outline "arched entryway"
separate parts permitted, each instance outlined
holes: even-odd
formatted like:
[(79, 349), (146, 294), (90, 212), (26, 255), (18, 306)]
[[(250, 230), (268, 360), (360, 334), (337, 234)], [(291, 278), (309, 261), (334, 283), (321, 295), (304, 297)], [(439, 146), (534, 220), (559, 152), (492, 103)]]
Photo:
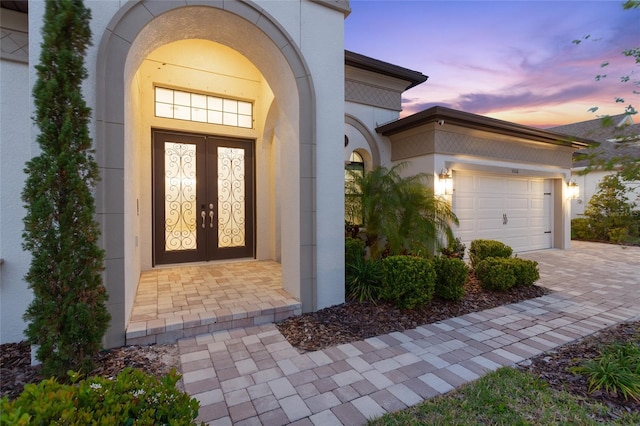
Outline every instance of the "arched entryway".
[[(123, 344), (125, 328), (141, 271), (152, 266), (151, 227), (151, 130), (153, 126), (218, 136), (237, 137), (253, 141), (256, 154), (256, 204), (265, 206), (265, 223), (258, 223), (255, 252), (258, 258), (281, 260), (283, 289), (301, 300), (304, 310), (314, 310), (313, 285), (315, 274), (313, 256), (314, 238), (311, 228), (300, 224), (315, 222), (311, 198), (302, 195), (314, 192), (314, 169), (311, 165), (314, 140), (314, 100), (313, 87), (303, 58), (284, 30), (262, 10), (247, 2), (234, 2), (232, 11), (216, 6), (178, 7), (173, 3), (129, 3), (112, 20), (100, 43), (97, 65), (96, 124), (95, 145), (103, 179), (96, 191), (98, 219), (101, 223), (106, 257), (105, 284), (110, 295), (109, 306), (113, 319), (105, 344), (109, 347)], [(256, 119), (251, 128), (232, 128), (198, 122), (179, 122), (149, 114), (150, 94), (158, 87), (233, 100), (252, 101)], [(188, 78), (190, 72), (210, 75), (202, 80)], [(279, 179), (280, 172), (274, 170), (286, 164), (286, 179)], [(242, 66), (234, 70), (243, 61), (252, 67), (249, 77)], [(232, 79), (248, 78), (247, 83), (234, 86)], [(287, 224), (286, 233), (280, 226), (281, 222)]]

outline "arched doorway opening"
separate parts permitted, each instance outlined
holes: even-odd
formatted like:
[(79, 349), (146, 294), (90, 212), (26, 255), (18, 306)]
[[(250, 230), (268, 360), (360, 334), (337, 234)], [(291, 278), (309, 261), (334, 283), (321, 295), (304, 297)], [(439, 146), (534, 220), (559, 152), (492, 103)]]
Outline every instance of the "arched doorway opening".
[[(109, 308), (113, 318), (106, 340), (108, 347), (124, 344), (124, 331), (133, 302), (140, 272), (152, 266), (151, 233), (151, 123), (158, 123), (162, 129), (203, 130), (204, 123), (167, 123), (167, 119), (149, 115), (150, 95), (160, 80), (167, 88), (204, 95), (213, 95), (255, 102), (256, 122), (252, 128), (223, 129), (224, 136), (241, 136), (254, 141), (256, 152), (256, 205), (268, 205), (265, 224), (257, 226), (255, 257), (280, 259), (282, 266), (282, 284), (284, 289), (302, 302), (305, 310), (314, 309), (313, 235), (306, 235), (301, 223), (312, 221), (313, 211), (310, 200), (300, 194), (313, 192), (314, 168), (299, 166), (311, 163), (314, 141), (313, 89), (303, 58), (281, 27), (251, 3), (242, 2), (233, 13), (214, 6), (181, 7), (169, 2), (151, 14), (140, 2), (126, 7), (110, 23), (100, 45), (97, 71), (96, 148), (103, 179), (96, 192), (98, 218), (101, 223), (106, 251), (105, 284), (110, 295)], [(218, 77), (194, 85), (188, 74), (229, 74), (226, 83), (247, 77), (237, 66), (244, 62), (250, 63), (259, 81), (251, 83), (252, 89), (244, 93), (240, 84), (234, 89), (225, 88)], [(278, 180), (278, 175), (273, 172), (274, 164), (287, 164), (287, 179)], [(224, 57), (234, 59), (221, 69), (206, 68)], [(279, 226), (280, 222), (288, 225), (285, 233)]]

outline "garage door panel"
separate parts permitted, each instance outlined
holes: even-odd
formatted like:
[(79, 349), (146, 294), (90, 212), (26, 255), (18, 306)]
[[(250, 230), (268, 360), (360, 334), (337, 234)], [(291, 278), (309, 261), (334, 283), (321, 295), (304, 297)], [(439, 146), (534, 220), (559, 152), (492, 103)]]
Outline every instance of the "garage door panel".
[(455, 188), (454, 197), (454, 210), (460, 221), (460, 227), (455, 229), (455, 234), (468, 246), (471, 241), (478, 238), (498, 240), (512, 247), (516, 252), (537, 249), (550, 248), (552, 239), (550, 233), (552, 221), (550, 203), (551, 181), (543, 179), (455, 172), (454, 177)]
[(506, 191), (509, 193), (519, 194), (524, 193), (529, 193), (529, 182), (526, 180), (521, 180), (507, 179), (506, 182)]

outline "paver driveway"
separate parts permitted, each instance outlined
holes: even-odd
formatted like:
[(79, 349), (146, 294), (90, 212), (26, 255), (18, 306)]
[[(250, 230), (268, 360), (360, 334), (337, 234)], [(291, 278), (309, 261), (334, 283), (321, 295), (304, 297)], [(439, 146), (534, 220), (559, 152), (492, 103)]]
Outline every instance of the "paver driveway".
[(199, 419), (210, 424), (263, 425), (293, 424), (308, 425), (360, 425), (369, 418), (402, 409), (451, 390), (501, 366), (510, 365), (617, 323), (640, 318), (640, 248), (580, 242), (572, 242), (572, 250), (549, 250), (525, 253), (519, 257), (538, 261), (541, 275), (539, 284), (555, 291), (551, 295), (466, 315), (402, 332), (393, 333), (313, 352), (301, 353), (289, 344), (273, 324), (203, 335), (179, 341), (181, 367), (186, 391), (201, 402)]

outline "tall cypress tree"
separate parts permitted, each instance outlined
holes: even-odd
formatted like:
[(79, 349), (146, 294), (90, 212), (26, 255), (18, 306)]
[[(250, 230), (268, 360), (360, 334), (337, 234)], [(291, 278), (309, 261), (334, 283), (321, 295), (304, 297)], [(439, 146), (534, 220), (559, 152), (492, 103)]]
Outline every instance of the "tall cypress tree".
[(27, 177), (22, 196), (27, 212), (24, 220), (23, 247), (32, 253), (30, 268), (25, 278), (33, 292), (34, 297), (24, 316), (28, 324), (26, 333), (31, 343), (39, 346), (37, 357), (42, 363), (43, 374), (64, 377), (68, 370), (87, 371), (92, 367), (92, 356), (99, 350), (110, 319), (105, 303), (108, 298), (101, 277), (105, 253), (98, 247), (99, 229), (94, 217), (95, 205), (92, 191), (99, 178), (99, 171), (92, 154), (88, 125), (91, 113), (82, 96), (81, 85), (87, 74), (84, 64), (84, 57), (91, 38), (90, 22), (91, 14), (81, 0), (47, 0), (42, 33), (42, 50), (39, 63), (36, 67), (38, 77), (33, 92), (36, 110), (34, 120), (40, 131), (37, 139), (42, 153), (26, 163), (25, 172)]

